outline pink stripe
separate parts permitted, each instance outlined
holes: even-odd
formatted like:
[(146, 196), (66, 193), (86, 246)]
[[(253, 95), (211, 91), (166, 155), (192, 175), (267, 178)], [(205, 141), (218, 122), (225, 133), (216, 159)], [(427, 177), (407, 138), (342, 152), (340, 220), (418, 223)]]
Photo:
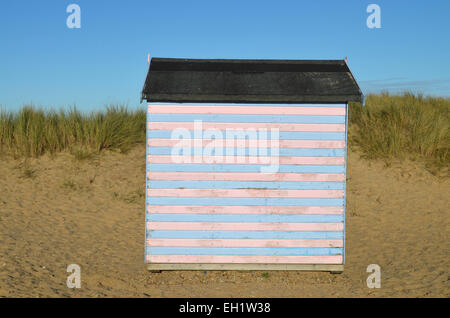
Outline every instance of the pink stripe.
[(147, 230), (187, 230), (210, 231), (222, 230), (239, 231), (343, 231), (343, 223), (279, 223), (275, 222), (259, 223), (247, 223), (229, 222), (225, 223), (213, 222), (147, 222)]
[(247, 263), (286, 264), (343, 264), (343, 256), (339, 255), (335, 256), (252, 256), (230, 255), (147, 255), (147, 262), (154, 263), (229, 263)]
[(183, 239), (156, 239), (152, 238), (147, 240), (147, 246), (179, 247), (294, 247), (319, 247), (338, 248), (343, 247), (343, 240), (337, 239), (300, 239), (296, 240), (282, 239)]
[(147, 213), (161, 214), (159, 213), (168, 214), (296, 214), (335, 214), (340, 215), (344, 214), (344, 210), (343, 206), (322, 206), (324, 207), (316, 206), (275, 206), (277, 207), (269, 206), (163, 206), (147, 205)]
[[(230, 129), (246, 129), (251, 128), (256, 129), (267, 128), (265, 129), (277, 128), (281, 131), (285, 131), (326, 132), (345, 132), (345, 124), (300, 124), (278, 123), (214, 123), (202, 122), (202, 130), (211, 129), (217, 129), (221, 130)], [(148, 130), (171, 130), (179, 128), (184, 128), (190, 130), (194, 129), (194, 122), (148, 122)]]
[(210, 197), (233, 198), (253, 198), (251, 197), (260, 198), (344, 198), (344, 190), (288, 190), (266, 189), (147, 189), (148, 196), (161, 197)]
[[(294, 157), (278, 156), (279, 164), (294, 165), (345, 165), (345, 157)], [(148, 155), (147, 157), (148, 163), (154, 163), (158, 164), (165, 163), (206, 163), (204, 164), (213, 163), (223, 163), (225, 159), (223, 156), (203, 156), (201, 162), (194, 162), (194, 158), (189, 156), (180, 156), (160, 155)], [(241, 164), (250, 164), (271, 162), (274, 157), (264, 156), (257, 157), (251, 156), (233, 156), (234, 159), (232, 163)]]
[(298, 173), (276, 173), (272, 174), (258, 173), (224, 172), (226, 173), (206, 172), (148, 172), (147, 175), (148, 179), (153, 180), (212, 180), (235, 181), (345, 181), (345, 174), (305, 173), (306, 174)]
[(201, 106), (193, 106), (163, 105), (148, 105), (148, 112), (152, 114), (250, 114), (273, 115), (334, 115), (332, 116), (341, 115), (345, 115), (345, 107), (292, 107), (250, 106), (217, 106), (213, 105)]
[[(172, 147), (176, 145), (185, 146), (200, 146), (204, 147), (208, 145), (214, 146), (225, 147), (227, 146), (227, 139), (218, 139), (214, 140), (214, 145), (212, 140), (200, 139), (184, 139), (182, 140), (178, 139), (148, 138), (148, 145), (152, 147)], [(345, 148), (345, 141), (311, 140), (279, 140), (278, 142), (279, 148)], [(268, 147), (272, 146), (274, 142), (270, 140), (260, 140), (256, 139), (252, 140), (245, 139), (235, 140), (237, 141), (232, 140), (230, 144), (231, 147), (239, 146), (240, 147), (257, 147), (262, 143)]]

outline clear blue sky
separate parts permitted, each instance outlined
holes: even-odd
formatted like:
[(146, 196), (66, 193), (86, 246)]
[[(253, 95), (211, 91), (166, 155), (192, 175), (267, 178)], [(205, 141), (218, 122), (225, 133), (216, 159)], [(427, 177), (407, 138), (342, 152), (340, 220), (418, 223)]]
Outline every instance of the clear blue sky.
[[(422, 1), (393, 0), (301, 1), (247, 1), (243, 0), (203, 1), (152, 1), (48, 0), (44, 1), (2, 0), (0, 6), (0, 104), (3, 108), (16, 109), (29, 102), (46, 107), (67, 107), (74, 104), (83, 110), (99, 109), (110, 103), (123, 103), (133, 107), (139, 106), (140, 94), (147, 70), (147, 52), (154, 57), (280, 59), (341, 59), (348, 56), (350, 66), (364, 93), (375, 92), (385, 89), (395, 92), (407, 89), (432, 95), (450, 96), (450, 0)], [(370, 29), (366, 27), (367, 7), (371, 2), (381, 6), (381, 29)], [(71, 2), (81, 6), (81, 29), (68, 29), (66, 8)]]

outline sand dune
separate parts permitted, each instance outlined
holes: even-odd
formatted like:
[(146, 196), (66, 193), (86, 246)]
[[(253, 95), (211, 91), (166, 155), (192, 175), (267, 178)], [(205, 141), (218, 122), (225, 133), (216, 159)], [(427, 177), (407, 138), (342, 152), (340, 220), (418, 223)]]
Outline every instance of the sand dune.
[[(144, 215), (145, 151), (143, 147), (137, 147), (128, 154), (104, 153), (98, 158), (78, 162), (69, 154), (62, 153), (52, 158), (46, 156), (26, 162), (5, 157), (0, 158), (0, 296), (9, 297), (227, 297), (450, 297), (449, 269), (450, 251), (449, 201), (450, 179), (436, 178), (414, 163), (394, 163), (388, 168), (381, 162), (371, 162), (360, 159), (358, 154), (350, 153), (348, 162), (346, 266), (343, 274), (292, 272), (236, 272), (174, 272), (148, 273), (144, 266)], [(70, 289), (66, 287), (67, 264), (78, 263), (81, 267), (82, 289)], [(381, 289), (369, 289), (366, 285), (366, 267), (373, 263), (381, 265)]]

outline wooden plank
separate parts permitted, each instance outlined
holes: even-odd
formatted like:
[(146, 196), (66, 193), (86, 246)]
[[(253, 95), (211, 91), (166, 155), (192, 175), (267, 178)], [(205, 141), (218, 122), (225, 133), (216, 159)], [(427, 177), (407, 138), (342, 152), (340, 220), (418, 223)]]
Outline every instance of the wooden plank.
[(196, 205), (212, 206), (210, 205), (219, 206), (264, 206), (262, 205), (271, 206), (339, 206), (344, 205), (344, 198), (279, 198), (263, 197), (257, 198), (253, 197), (241, 198), (229, 197), (225, 198), (219, 197), (153, 197), (146, 202), (151, 205)]
[(211, 197), (234, 198), (246, 198), (250, 197), (263, 198), (344, 198), (344, 190), (289, 190), (267, 189), (147, 189), (147, 193), (149, 197)]
[(157, 206), (147, 205), (147, 213), (161, 213), (166, 214), (170, 213), (179, 214), (189, 214), (193, 213), (198, 214), (288, 214), (340, 214), (340, 215), (344, 214), (344, 210), (343, 206), (300, 206), (280, 206), (276, 207), (264, 206), (172, 206), (174, 205)]
[(258, 145), (265, 145), (273, 147), (273, 145), (276, 141), (279, 148), (323, 148), (321, 149), (330, 148), (345, 148), (345, 140), (280, 140), (260, 139), (256, 138), (250, 139), (249, 138), (245, 139), (213, 139), (190, 139), (176, 138), (172, 139), (162, 138), (149, 138), (147, 141), (149, 147), (172, 147), (176, 146), (181, 147), (193, 147), (197, 146), (204, 147), (208, 146), (214, 148), (216, 147), (221, 148), (226, 146), (242, 148), (251, 147), (258, 147)]
[(158, 214), (147, 214), (147, 221), (152, 222), (209, 222), (238, 223), (240, 222), (247, 223), (306, 223), (310, 222), (319, 223), (344, 222), (344, 215), (329, 215), (321, 214), (311, 215), (303, 214), (295, 215), (263, 214), (259, 215), (253, 214), (254, 215), (242, 214), (198, 214), (194, 213), (190, 214), (173, 214), (169, 213), (167, 214), (162, 213)]
[(147, 178), (150, 180), (211, 180), (236, 181), (312, 181), (335, 182), (345, 181), (345, 174), (343, 173), (279, 173), (267, 174), (255, 172), (178, 172), (169, 172), (147, 171)]
[[(283, 140), (341, 140), (345, 141), (345, 132), (320, 132), (290, 131), (279, 131), (278, 139)], [(147, 138), (172, 138), (173, 130), (149, 130)], [(198, 127), (194, 130), (188, 130), (183, 132), (187, 134), (185, 135), (196, 136), (197, 139), (201, 136), (206, 139), (208, 137), (209, 139), (209, 134), (205, 134), (201, 127)], [(215, 132), (219, 135), (226, 136), (226, 130), (219, 130)], [(267, 130), (267, 137), (269, 140), (274, 131)], [(243, 131), (247, 134), (250, 134), (251, 132), (248, 128)]]
[(197, 121), (215, 123), (251, 123), (250, 127), (255, 128), (252, 123), (269, 123), (273, 124), (277, 123), (298, 124), (345, 124), (345, 120), (346, 116), (329, 116), (307, 115), (247, 115), (225, 114), (151, 114), (148, 118), (148, 122), (190, 122), (194, 123)]
[[(277, 129), (280, 131), (314, 132), (345, 132), (345, 124), (310, 124), (288, 123), (226, 123), (228, 122), (217, 123), (201, 122), (201, 129), (205, 130), (210, 129), (226, 130), (227, 129), (248, 129), (250, 126), (254, 129)], [(187, 130), (199, 129), (194, 122), (147, 122), (147, 130), (172, 130), (180, 128), (189, 129)]]
[(211, 222), (147, 222), (146, 230), (161, 230), (210, 231), (343, 231), (343, 222), (327, 223), (280, 223), (276, 222), (258, 223), (245, 223), (231, 222), (227, 223)]
[(148, 113), (155, 114), (224, 114), (252, 114), (301, 115), (345, 115), (345, 105), (338, 107), (311, 107), (297, 106), (291, 107), (287, 106), (283, 107), (271, 106), (261, 106), (257, 107), (251, 106), (234, 106), (232, 107), (228, 106), (206, 105), (182, 105), (178, 104), (170, 105), (162, 105), (148, 104)]
[[(278, 159), (280, 165), (286, 164), (287, 165), (344, 165), (345, 161), (344, 157), (303, 157), (281, 156)], [(148, 163), (196, 163), (192, 156), (168, 155), (148, 155), (147, 158)], [(246, 164), (265, 163), (270, 163), (273, 157), (267, 156), (234, 156), (234, 159), (232, 163)], [(199, 163), (221, 163), (225, 161), (224, 156), (213, 156), (203, 155)]]
[(287, 247), (291, 248), (300, 247), (326, 247), (343, 248), (343, 239), (262, 239), (190, 239), (186, 238), (180, 239), (170, 239), (152, 238), (147, 240), (147, 246), (172, 247), (268, 247), (266, 248), (275, 247)]
[(168, 271), (181, 270), (230, 270), (247, 271), (254, 270), (277, 271), (281, 270), (286, 271), (326, 271), (336, 273), (340, 273), (344, 271), (344, 264), (231, 264), (207, 264), (203, 263), (195, 264), (163, 263), (152, 263), (147, 265), (147, 269), (150, 271), (157, 271), (164, 270)]

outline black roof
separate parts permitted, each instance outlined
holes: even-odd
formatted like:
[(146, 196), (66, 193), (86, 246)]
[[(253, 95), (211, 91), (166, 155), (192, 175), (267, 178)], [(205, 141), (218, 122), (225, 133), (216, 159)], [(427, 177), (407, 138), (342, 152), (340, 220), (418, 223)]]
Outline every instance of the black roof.
[(345, 60), (231, 60), (152, 58), (142, 94), (141, 99), (150, 102), (201, 102), (224, 103), (346, 103), (351, 101), (362, 102), (363, 95), (350, 70)]

